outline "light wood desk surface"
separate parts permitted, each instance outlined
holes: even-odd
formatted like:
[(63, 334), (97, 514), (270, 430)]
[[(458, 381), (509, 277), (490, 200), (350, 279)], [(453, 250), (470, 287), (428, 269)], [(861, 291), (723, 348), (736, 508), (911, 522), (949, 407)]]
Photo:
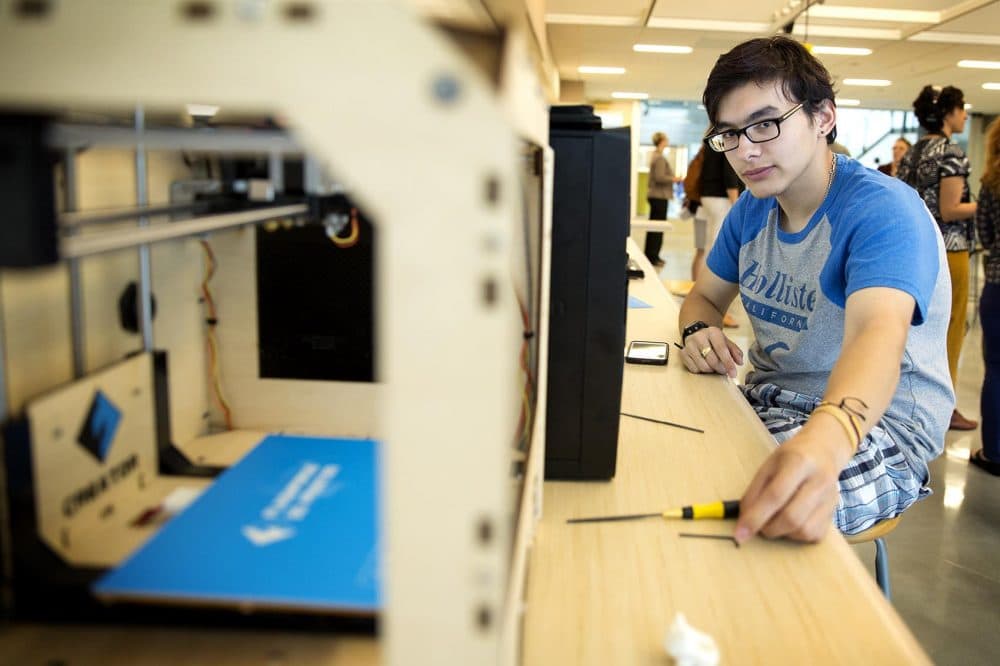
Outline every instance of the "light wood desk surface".
[[(704, 434), (622, 417), (617, 474), (612, 482), (545, 482), (544, 513), (532, 548), (524, 625), (523, 665), (527, 666), (667, 664), (662, 639), (678, 610), (695, 626), (711, 634), (719, 645), (722, 664), (917, 664), (930, 662), (876, 586), (869, 573), (840, 536), (832, 533), (818, 546), (757, 539), (737, 550), (729, 541), (680, 539), (678, 531), (731, 534), (732, 522), (666, 523), (660, 520), (567, 526), (566, 517), (654, 511), (679, 504), (737, 497), (772, 445), (770, 437), (732, 384), (722, 377), (688, 375), (672, 348), (668, 366), (625, 365), (622, 411), (703, 428)], [(159, 664), (286, 665), (378, 664), (380, 650), (377, 641), (361, 636), (335, 636), (286, 631), (240, 631), (217, 628), (20, 625), (0, 627), (0, 664), (42, 663), (59, 660), (79, 666), (138, 666)], [(655, 307), (628, 310), (628, 339), (676, 340), (676, 306), (637, 247), (632, 242), (629, 249), (648, 277), (630, 282), (630, 293)], [(225, 454), (234, 459), (241, 449), (237, 441)]]
[[(611, 482), (545, 482), (542, 520), (537, 531), (529, 568), (523, 662), (525, 666), (668, 664), (663, 640), (677, 612), (682, 612), (693, 626), (712, 635), (720, 649), (722, 664), (929, 664), (927, 656), (876, 586), (872, 577), (840, 535), (833, 531), (818, 545), (756, 539), (737, 549), (731, 541), (679, 538), (678, 532), (732, 534), (733, 521), (666, 522), (658, 518), (616, 523), (565, 524), (572, 517), (651, 512), (685, 504), (740, 497), (756, 468), (773, 446), (771, 438), (732, 382), (722, 377), (688, 374), (672, 345), (668, 366), (625, 365), (621, 411), (702, 428), (703, 434), (625, 417), (621, 419), (617, 474)], [(678, 341), (676, 322), (677, 307), (638, 248), (630, 241), (630, 253), (646, 271), (645, 279), (630, 281), (630, 293), (655, 307), (628, 310), (627, 339)]]

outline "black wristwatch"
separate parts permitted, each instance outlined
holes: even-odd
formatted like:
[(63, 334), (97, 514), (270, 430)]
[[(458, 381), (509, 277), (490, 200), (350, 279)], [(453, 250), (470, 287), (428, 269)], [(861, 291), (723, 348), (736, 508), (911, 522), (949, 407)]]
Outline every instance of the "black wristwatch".
[(685, 327), (682, 332), (682, 346), (684, 345), (688, 336), (698, 331), (709, 327), (709, 324), (703, 321), (698, 320)]

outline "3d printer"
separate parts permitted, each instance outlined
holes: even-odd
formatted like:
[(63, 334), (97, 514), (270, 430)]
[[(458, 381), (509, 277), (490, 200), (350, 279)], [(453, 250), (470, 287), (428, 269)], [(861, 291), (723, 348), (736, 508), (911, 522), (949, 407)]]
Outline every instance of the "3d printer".
[[(540, 468), (527, 444), (540, 439), (534, 404), (544, 389), (545, 230), (543, 129), (528, 136), (516, 133), (491, 88), (441, 33), (396, 3), (317, 3), (313, 11), (190, 11), (192, 3), (79, 2), (60, 6), (45, 16), (0, 15), (0, 107), (31, 127), (13, 158), (0, 162), (6, 174), (44, 185), (56, 150), (61, 188), (14, 192), (25, 211), (3, 230), (27, 240), (0, 276), (4, 363), (1, 382), (9, 503), (5, 581), (17, 604), (32, 596), (24, 567), (59, 563), (68, 577), (47, 583), (88, 596), (91, 582), (162, 529), (155, 508), (177, 506), (206, 485), (210, 488), (165, 526), (175, 525), (244, 464), (252, 461), (250, 476), (268, 487), (267, 502), (248, 501), (257, 517), (317, 515), (324, 494), (346, 477), (346, 462), (317, 455), (317, 438), (372, 442), (356, 469), (369, 469), (383, 565), (378, 575), (364, 556), (368, 582), (381, 576), (390, 601), (379, 608), (385, 663), (412, 663), (415, 654), (460, 664), (513, 659), (521, 542), (537, 509)], [(289, 336), (273, 335), (279, 352), (262, 350), (270, 318), (291, 316), (295, 309), (266, 313), (261, 289), (287, 278), (301, 292), (342, 294), (325, 276), (301, 285), (293, 266), (268, 263), (287, 254), (261, 238), (269, 232), (297, 247), (302, 235), (331, 233), (303, 219), (347, 216), (347, 227), (331, 235), (347, 239), (355, 205), (379, 235), (370, 246), (374, 382), (300, 376), (316, 369), (313, 361), (289, 371)], [(163, 206), (146, 187), (192, 177), (177, 153), (261, 154), (275, 167), (289, 154), (307, 155), (351, 197), (347, 212), (320, 208), (327, 199), (276, 200), (205, 212), (219, 197)], [(191, 100), (211, 100), (226, 109), (280, 116), (287, 130), (166, 129), (145, 121)], [(132, 172), (138, 190), (130, 222), (103, 210), (104, 224), (79, 224), (107, 184)], [(256, 548), (288, 544), (287, 525), (232, 521), (229, 527)], [(122, 288), (136, 282), (135, 334), (120, 328)], [(135, 115), (131, 127), (78, 122), (96, 108)], [(333, 335), (290, 335), (320, 357), (343, 343)], [(257, 453), (305, 446), (287, 474)], [(408, 150), (390, 152), (380, 126), (408, 139)], [(285, 182), (273, 168), (263, 189), (278, 193)], [(224, 405), (211, 385), (216, 374), (226, 379)], [(169, 221), (184, 204), (196, 215)], [(235, 600), (237, 610), (256, 608), (254, 601)], [(269, 434), (280, 433), (264, 450), (256, 445)], [(21, 549), (26, 539), (35, 544), (37, 557)], [(228, 468), (212, 483), (213, 468)], [(211, 299), (203, 292), (211, 271)], [(277, 357), (276, 370), (259, 372)], [(219, 309), (206, 316), (207, 300)]]

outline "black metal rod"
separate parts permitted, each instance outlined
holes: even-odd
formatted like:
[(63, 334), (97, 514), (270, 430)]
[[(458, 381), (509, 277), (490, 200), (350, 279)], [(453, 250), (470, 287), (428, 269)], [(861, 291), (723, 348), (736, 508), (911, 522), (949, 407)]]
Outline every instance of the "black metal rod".
[(710, 534), (688, 533), (679, 533), (678, 537), (696, 538), (711, 539), (732, 541), (737, 549), (740, 545), (733, 536), (729, 535)]
[(624, 521), (636, 519), (640, 519), (652, 517), (661, 517), (662, 513), (648, 513), (646, 514), (633, 514), (616, 516), (598, 517), (576, 518), (568, 519), (566, 523), (581, 523), (604, 522)]
[(92, 211), (67, 211), (59, 216), (59, 226), (72, 227), (90, 224), (107, 223), (139, 218), (143, 216), (153, 216), (177, 213), (190, 213), (206, 210), (209, 206), (208, 202), (199, 201), (190, 203), (166, 204)]
[(684, 425), (668, 421), (655, 419), (648, 417), (641, 416), (622, 412), (621, 415), (642, 420), (679, 428), (700, 433), (704, 433), (704, 430), (694, 427)]
[(695, 532), (680, 532), (676, 535), (682, 537), (687, 537), (691, 539), (721, 539), (724, 541), (732, 541), (734, 546), (738, 548), (740, 547), (740, 542), (736, 540), (736, 538), (729, 534), (698, 534)]

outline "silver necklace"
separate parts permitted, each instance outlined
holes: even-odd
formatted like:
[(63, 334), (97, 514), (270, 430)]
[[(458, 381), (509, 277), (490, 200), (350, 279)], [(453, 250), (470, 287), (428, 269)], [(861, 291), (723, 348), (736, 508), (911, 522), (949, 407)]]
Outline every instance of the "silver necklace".
[(837, 160), (835, 154), (831, 154), (831, 161), (828, 173), (828, 181), (824, 195), (820, 205), (824, 202), (829, 194), (831, 188), (835, 173)]
[[(831, 161), (828, 173), (828, 182), (823, 197), (820, 202), (819, 206), (822, 206), (830, 192), (834, 178), (836, 169), (836, 158), (835, 154), (831, 153)], [(779, 204), (779, 221), (783, 218), (786, 222), (788, 219), (788, 215)]]

